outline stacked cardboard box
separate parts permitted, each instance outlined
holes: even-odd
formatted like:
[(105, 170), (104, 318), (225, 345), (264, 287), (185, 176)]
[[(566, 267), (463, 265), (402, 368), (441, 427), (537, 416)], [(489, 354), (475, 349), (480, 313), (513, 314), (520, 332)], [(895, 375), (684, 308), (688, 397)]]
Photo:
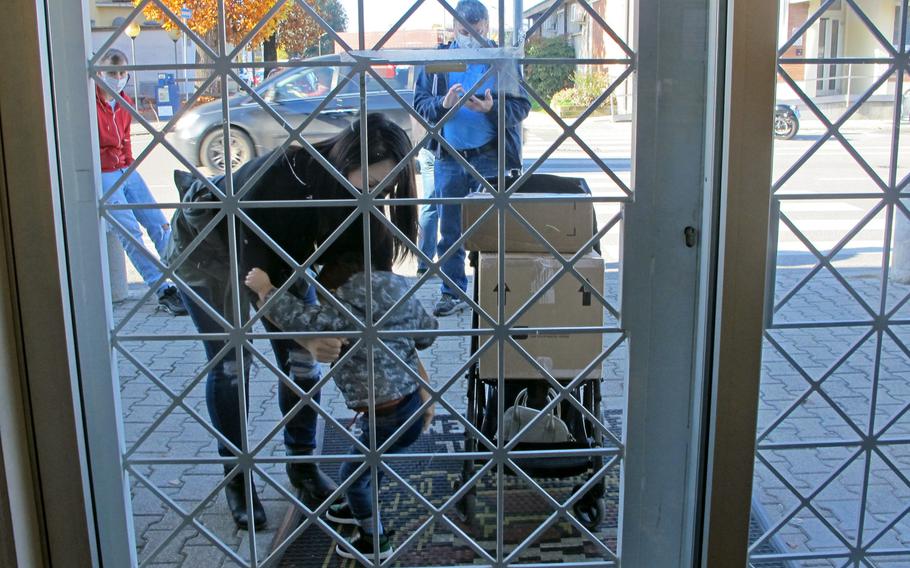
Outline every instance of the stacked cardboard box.
[[(575, 254), (593, 235), (593, 206), (592, 202), (558, 201), (543, 202), (530, 199), (551, 196), (565, 198), (565, 194), (526, 194), (516, 193), (510, 199), (510, 205), (558, 251)], [(505, 220), (506, 253), (547, 252), (543, 244), (512, 214), (507, 212)], [(498, 252), (498, 212), (493, 210), (466, 239), (465, 248), (472, 251)], [(470, 200), (463, 205), (462, 225), (465, 231), (487, 211), (493, 206), (493, 196), (487, 193), (478, 192), (469, 195)]]
[[(521, 333), (522, 328), (598, 327), (603, 325), (604, 306), (593, 297), (593, 291), (604, 294), (604, 263), (600, 256), (592, 252), (579, 259), (573, 266), (584, 279), (583, 283), (571, 273), (562, 274), (512, 325), (513, 337), (540, 366), (559, 379), (571, 379), (583, 371), (602, 351), (603, 335), (598, 333)], [(528, 230), (513, 218), (506, 224), (504, 282), (504, 316), (506, 321), (513, 316), (561, 270), (563, 264), (548, 252)], [(525, 219), (543, 235), (551, 245), (566, 258), (575, 255), (593, 235), (593, 216), (591, 203), (566, 201), (521, 203), (521, 195), (515, 195), (512, 202)], [(466, 241), (466, 249), (479, 251), (478, 282), (478, 304), (494, 318), (499, 315), (499, 259), (497, 237), (497, 217), (494, 212)], [(506, 345), (504, 352), (504, 379), (526, 379), (543, 378), (541, 373), (511, 345)], [(492, 197), (479, 194), (463, 207), (463, 225), (466, 231), (492, 204)], [(498, 368), (498, 345), (492, 345), (479, 359), (480, 378), (496, 379)], [(601, 370), (599, 365), (586, 376), (600, 377)], [(481, 345), (487, 337), (481, 336)]]

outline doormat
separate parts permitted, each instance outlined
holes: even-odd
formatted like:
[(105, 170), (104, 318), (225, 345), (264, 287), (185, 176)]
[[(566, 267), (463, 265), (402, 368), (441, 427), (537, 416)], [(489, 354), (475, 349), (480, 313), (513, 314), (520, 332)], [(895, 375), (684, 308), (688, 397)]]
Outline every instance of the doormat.
[[(394, 566), (446, 566), (490, 563), (451, 528), (438, 522), (430, 526), (414, 539), (404, 544), (429, 518), (428, 510), (418, 497), (387, 474), (380, 488), (381, 519), (395, 549), (406, 546)], [(409, 449), (409, 453), (438, 454), (430, 458), (389, 461), (395, 472), (426, 500), (438, 508), (455, 493), (462, 480), (463, 459), (452, 459), (464, 448), (464, 426), (449, 415), (437, 415), (431, 428)], [(549, 501), (520, 477), (504, 475), (503, 545), (506, 556), (522, 544), (552, 515), (553, 509)], [(608, 558), (600, 547), (563, 518), (557, 521), (524, 548), (512, 562), (524, 564), (587, 562), (604, 562)], [(482, 549), (495, 558), (497, 539), (497, 495), (495, 469), (477, 481), (475, 511), (472, 519), (467, 519), (459, 508), (451, 508), (446, 516)], [(359, 565), (357, 561), (341, 559), (335, 552), (336, 543), (321, 527), (312, 526), (298, 536), (287, 548), (278, 562), (279, 567), (351, 567)], [(615, 552), (619, 503), (619, 470), (613, 467), (603, 477), (605, 492), (605, 515), (599, 527), (591, 532), (610, 550)], [(555, 501), (566, 502), (574, 488), (587, 480), (589, 473), (578, 477), (534, 479)], [(326, 429), (322, 452), (329, 454), (346, 454), (351, 444), (335, 429)], [(297, 510), (288, 513), (273, 542), (278, 546), (303, 521)], [(619, 433), (620, 411), (605, 411), (606, 423), (613, 432)], [(338, 481), (338, 464), (325, 464), (322, 469)], [(349, 538), (353, 531), (351, 527), (335, 527), (342, 536)], [(779, 552), (769, 544), (764, 552)], [(752, 517), (752, 531), (760, 524)]]
[[(451, 459), (463, 451), (464, 426), (450, 415), (437, 415), (431, 428), (409, 449), (409, 453), (435, 453), (434, 458), (388, 461), (397, 473), (434, 506), (440, 506), (454, 494), (462, 478), (463, 459)], [(554, 511), (548, 500), (523, 480), (507, 474), (504, 478), (503, 542), (507, 554), (531, 535)], [(437, 522), (409, 543), (394, 565), (401, 566), (417, 566), (483, 564), (490, 563), (449, 527)], [(527, 563), (605, 561), (603, 551), (563, 518), (549, 528), (516, 558), (516, 562)], [(420, 500), (397, 481), (386, 475), (380, 490), (381, 519), (396, 551), (429, 517), (429, 511)], [(476, 486), (476, 507), (473, 519), (468, 519), (456, 508), (450, 509), (446, 516), (482, 549), (495, 558), (497, 537), (497, 498), (495, 469), (481, 477)], [(288, 547), (279, 563), (280, 567), (339, 566), (356, 566), (358, 562), (341, 559), (335, 552), (335, 542), (322, 528), (315, 526), (306, 530)], [(612, 467), (603, 477), (606, 490), (606, 514), (599, 528), (592, 532), (611, 550), (615, 550), (618, 503), (618, 469)], [(558, 479), (534, 479), (555, 499), (563, 503), (569, 498), (574, 487), (587, 480), (587, 475)], [(341, 454), (349, 451), (349, 442), (338, 432), (327, 428), (323, 442), (323, 453)], [(280, 530), (275, 542), (280, 542), (301, 522), (299, 517)], [(337, 480), (337, 465), (332, 468), (326, 466), (323, 470)], [(344, 527), (339, 533), (350, 537), (351, 527)]]

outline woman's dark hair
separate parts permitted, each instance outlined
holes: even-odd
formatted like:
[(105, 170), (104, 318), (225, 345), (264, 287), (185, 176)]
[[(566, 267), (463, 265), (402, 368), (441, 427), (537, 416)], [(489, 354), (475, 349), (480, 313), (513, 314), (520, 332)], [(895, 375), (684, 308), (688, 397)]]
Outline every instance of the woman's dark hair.
[[(358, 120), (336, 136), (315, 145), (315, 149), (321, 154), (345, 177), (361, 167), (361, 131), (365, 123), (369, 165), (389, 160), (397, 165), (402, 162), (412, 149), (412, 144), (406, 132), (383, 114), (371, 113), (363, 120)], [(372, 266), (380, 270), (391, 270), (393, 264), (407, 255), (409, 250), (374, 214), (370, 219)], [(328, 264), (335, 258), (355, 252), (363, 256), (362, 221), (358, 219), (323, 255), (323, 264)], [(349, 199), (352, 195), (330, 173), (313, 161), (309, 161), (309, 167), (319, 170), (309, 174), (314, 181), (315, 196), (319, 199)], [(414, 161), (410, 159), (385, 189), (383, 196), (399, 199), (416, 197)], [(397, 205), (389, 208), (391, 221), (410, 241), (415, 242), (417, 235), (417, 209), (415, 205)], [(319, 222), (320, 241), (328, 237), (351, 212), (349, 207), (320, 209)]]
[(333, 258), (331, 263), (323, 265), (318, 275), (319, 282), (329, 290), (335, 290), (341, 286), (354, 275), (365, 270), (362, 251), (358, 252), (352, 252), (342, 253)]

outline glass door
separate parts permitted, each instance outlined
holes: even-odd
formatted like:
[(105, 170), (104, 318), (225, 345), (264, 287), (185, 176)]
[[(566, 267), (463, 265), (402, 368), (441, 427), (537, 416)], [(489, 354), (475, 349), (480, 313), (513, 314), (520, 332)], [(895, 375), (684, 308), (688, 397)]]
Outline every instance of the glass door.
[[(691, 561), (697, 527), (703, 324), (709, 207), (704, 184), (713, 133), (711, 72), (717, 52), (712, 3), (657, 1), (608, 10), (606, 2), (437, 1), (365, 2), (142, 0), (131, 6), (50, 2), (49, 23), (60, 137), (62, 161), (85, 174), (63, 191), (73, 277), (75, 317), (84, 375), (87, 432), (103, 562), (112, 566), (339, 565), (343, 562), (448, 565), (685, 566)], [(272, 103), (271, 82), (313, 99), (304, 116)], [(111, 267), (124, 258), (116, 243), (127, 251), (128, 297), (113, 304), (105, 293), (119, 282)], [(187, 101), (172, 106), (168, 73), (173, 69), (190, 75)], [(198, 63), (179, 63), (157, 40), (182, 36)], [(340, 99), (346, 115), (338, 129), (312, 137), (308, 128), (336, 112)], [(332, 81), (296, 80), (301, 70), (331, 70)], [(249, 68), (268, 76), (259, 87), (239, 74)], [(224, 154), (216, 164), (206, 157), (218, 146)], [(244, 49), (264, 51), (247, 62)]]
[[(819, 58), (826, 59), (836, 59), (842, 56), (841, 46), (842, 38), (842, 21), (837, 18), (820, 18), (818, 29), (818, 50)], [(841, 79), (839, 71), (839, 64), (834, 62), (818, 65), (817, 70), (818, 77), (816, 91), (817, 95), (834, 94), (839, 93), (839, 86)]]
[(834, 32), (833, 21), (821, 17), (830, 2), (810, 9), (804, 22), (779, 40), (777, 101), (802, 109), (798, 135), (775, 141), (772, 189), (772, 221), (768, 244), (769, 272), (752, 499), (762, 521), (753, 528), (749, 542), (750, 566), (902, 566), (910, 564), (909, 546), (910, 484), (907, 477), (908, 422), (907, 387), (909, 376), (906, 308), (910, 293), (907, 276), (907, 146), (906, 47), (907, 5), (905, 1), (880, 20), (871, 5), (847, 3), (843, 25), (851, 47), (849, 58), (833, 49), (825, 56), (853, 70), (849, 104), (832, 105), (817, 99), (797, 75), (801, 69), (817, 62), (789, 56), (787, 49), (815, 30)]

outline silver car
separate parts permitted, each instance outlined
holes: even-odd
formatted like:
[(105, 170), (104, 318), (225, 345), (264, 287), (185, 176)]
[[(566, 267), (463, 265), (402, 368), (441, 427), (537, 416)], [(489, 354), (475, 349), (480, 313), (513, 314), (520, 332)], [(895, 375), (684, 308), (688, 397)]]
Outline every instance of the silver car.
[[(312, 113), (348, 72), (348, 67), (324, 66), (290, 68), (273, 74), (254, 89), (291, 127), (297, 127)], [(253, 157), (268, 152), (284, 143), (289, 136), (285, 128), (252, 97), (244, 92), (229, 99), (231, 165), (235, 169)], [(179, 121), (168, 139), (188, 160), (217, 172), (224, 171), (225, 159), (223, 128), (222, 101), (216, 100), (189, 110)], [(354, 76), (302, 133), (303, 138), (312, 143), (332, 137), (359, 117), (360, 109), (360, 90), (358, 77)], [(411, 117), (379, 82), (366, 74), (367, 111), (383, 113), (414, 137)], [(381, 65), (374, 69), (405, 101), (412, 102), (416, 69), (412, 66)]]

